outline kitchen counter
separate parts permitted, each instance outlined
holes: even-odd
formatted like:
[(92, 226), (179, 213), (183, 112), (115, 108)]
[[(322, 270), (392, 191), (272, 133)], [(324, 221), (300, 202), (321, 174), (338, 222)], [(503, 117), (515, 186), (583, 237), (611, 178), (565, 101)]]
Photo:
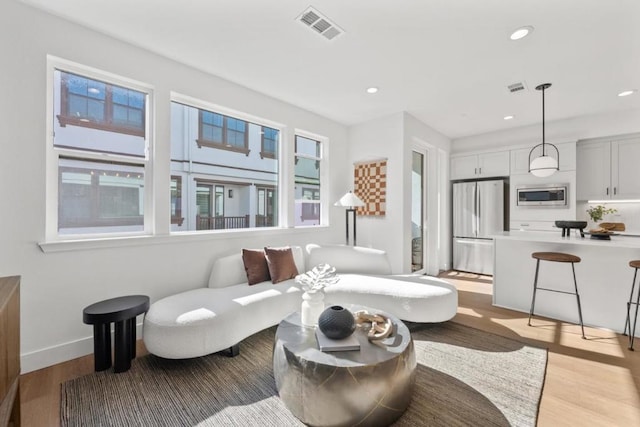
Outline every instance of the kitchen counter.
[[(565, 252), (581, 257), (581, 262), (575, 264), (576, 277), (581, 300), (584, 325), (607, 328), (622, 333), (626, 317), (626, 305), (629, 298), (634, 271), (628, 264), (631, 260), (640, 260), (640, 237), (613, 235), (610, 240), (591, 239), (587, 234), (584, 239), (572, 232), (569, 237), (562, 237), (560, 231), (550, 232), (512, 231), (494, 235), (494, 284), (493, 301), (494, 305), (528, 313), (531, 301), (536, 262), (530, 255), (534, 252)], [(577, 323), (578, 315), (575, 296), (541, 291), (536, 296), (536, 315)], [(570, 264), (541, 261), (538, 286), (567, 291), (573, 291), (573, 279)], [(635, 334), (640, 337), (640, 330)]]
[(525, 241), (535, 242), (558, 243), (569, 245), (583, 245), (603, 247), (611, 247), (611, 246), (640, 249), (640, 236), (636, 236), (627, 234), (615, 234), (610, 236), (610, 240), (593, 239), (586, 233), (584, 238), (580, 237), (579, 232), (571, 231), (570, 236), (562, 237), (560, 230), (552, 232), (540, 231), (510, 231), (492, 236), (496, 239), (501, 239)]

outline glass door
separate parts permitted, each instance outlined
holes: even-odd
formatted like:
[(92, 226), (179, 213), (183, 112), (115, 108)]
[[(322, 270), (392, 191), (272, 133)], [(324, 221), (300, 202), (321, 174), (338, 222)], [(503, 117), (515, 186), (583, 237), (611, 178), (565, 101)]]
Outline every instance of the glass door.
[(426, 152), (421, 152), (413, 150), (412, 155), (411, 186), (411, 272), (420, 272), (425, 270), (424, 259), (425, 221), (425, 168)]

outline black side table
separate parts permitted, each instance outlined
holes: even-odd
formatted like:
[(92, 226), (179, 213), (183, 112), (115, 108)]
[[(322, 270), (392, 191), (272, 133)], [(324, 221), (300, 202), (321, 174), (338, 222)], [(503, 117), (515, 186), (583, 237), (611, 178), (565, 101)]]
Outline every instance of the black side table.
[(111, 322), (115, 322), (115, 355), (114, 372), (118, 373), (127, 371), (131, 365), (131, 361), (136, 355), (136, 316), (147, 312), (149, 308), (149, 297), (144, 295), (133, 295), (114, 298), (95, 303), (83, 309), (83, 323), (92, 324), (94, 331), (94, 349), (95, 371), (102, 371), (111, 367), (111, 339), (110, 326)]

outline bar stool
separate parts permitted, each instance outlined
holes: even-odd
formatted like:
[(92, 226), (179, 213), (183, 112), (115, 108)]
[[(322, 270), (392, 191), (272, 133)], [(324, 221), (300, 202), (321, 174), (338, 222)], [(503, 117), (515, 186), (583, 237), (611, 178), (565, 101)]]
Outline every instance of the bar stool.
[[(528, 324), (531, 327), (531, 318), (534, 313), (535, 299), (537, 290), (541, 290), (567, 294), (574, 295), (576, 296), (578, 309), (579, 319), (582, 332), (582, 338), (586, 339), (583, 322), (580, 299), (577, 286), (574, 264), (581, 261), (579, 257), (571, 254), (555, 252), (534, 252), (531, 257), (537, 260), (536, 267), (533, 292)], [(574, 286), (575, 292), (569, 292), (558, 290), (539, 287), (537, 286), (540, 263), (540, 261), (558, 262), (565, 263), (571, 263), (574, 282)]]
[[(638, 316), (638, 308), (640, 305), (640, 284), (638, 290), (638, 295), (636, 298), (636, 302), (633, 302), (633, 298), (638, 270), (640, 267), (640, 260), (634, 260), (629, 262), (629, 266), (635, 269), (634, 274), (629, 301), (627, 304), (627, 315), (623, 335), (627, 335), (627, 328), (629, 328), (629, 345), (628, 349), (632, 351), (634, 350), (633, 346), (634, 342), (637, 320)], [(636, 305), (633, 326), (631, 328), (631, 319), (630, 314), (632, 305)]]

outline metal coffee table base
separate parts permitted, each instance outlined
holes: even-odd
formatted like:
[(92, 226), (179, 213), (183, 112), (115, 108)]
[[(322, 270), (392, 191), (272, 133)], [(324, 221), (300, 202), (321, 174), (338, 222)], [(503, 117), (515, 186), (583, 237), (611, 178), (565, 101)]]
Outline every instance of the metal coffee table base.
[(361, 350), (352, 352), (324, 353), (316, 349), (314, 330), (297, 325), (299, 315), (283, 320), (278, 329), (274, 351), (274, 374), (280, 397), (292, 413), (304, 423), (314, 426), (387, 426), (399, 418), (410, 404), (415, 378), (416, 361), (413, 344), (408, 329), (397, 319), (399, 333), (390, 341), (390, 345), (380, 345), (369, 343), (363, 332), (356, 331), (361, 344)]

